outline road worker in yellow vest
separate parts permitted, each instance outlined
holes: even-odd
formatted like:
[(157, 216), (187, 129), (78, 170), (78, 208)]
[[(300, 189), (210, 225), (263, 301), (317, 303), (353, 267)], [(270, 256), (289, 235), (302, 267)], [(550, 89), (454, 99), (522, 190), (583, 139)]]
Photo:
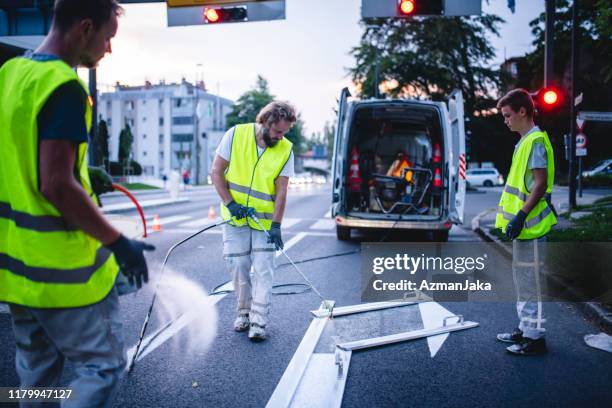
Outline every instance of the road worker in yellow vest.
[(513, 344), (507, 348), (508, 352), (518, 355), (540, 355), (546, 352), (545, 334), (542, 304), (542, 298), (545, 251), (544, 243), (546, 235), (557, 222), (551, 199), (554, 177), (554, 153), (547, 134), (534, 124), (534, 103), (529, 93), (521, 89), (514, 89), (500, 99), (497, 106), (500, 110), (506, 124), (511, 131), (519, 133), (521, 137), (514, 150), (511, 168), (498, 207), (496, 218), (496, 228), (500, 228), (509, 240), (513, 240), (513, 257), (512, 268), (517, 294), (517, 309), (519, 320), (519, 327), (510, 332), (498, 334), (497, 340)]
[(87, 170), (88, 131), (91, 125), (91, 107), (88, 103), (87, 89), (76, 74), (75, 67), (94, 68), (106, 53), (111, 53), (111, 40), (116, 34), (121, 8), (115, 0), (55, 0), (51, 30), (38, 49), (29, 55), (12, 59), (0, 67), (0, 176), (0, 301), (9, 304), (16, 344), (16, 368), (22, 388), (59, 386), (65, 360), (69, 360), (75, 368), (75, 379), (67, 386), (74, 392), (61, 405), (68, 407), (95, 407), (110, 406), (125, 365), (116, 281), (120, 265), (124, 274), (139, 286), (149, 278), (143, 251), (154, 248), (142, 242), (127, 239), (106, 220), (98, 208)]
[[(227, 267), (232, 276), (237, 299), (237, 316), (234, 323), (234, 331), (248, 331), (248, 337), (253, 341), (265, 340), (269, 313), (274, 271), (275, 250), (283, 247), (281, 232), (281, 222), (284, 214), (289, 177), (294, 174), (294, 160), (291, 142), (284, 137), (296, 121), (295, 108), (287, 102), (274, 101), (265, 106), (256, 117), (256, 123), (237, 124), (226, 132), (217, 149), (212, 170), (212, 180), (221, 199), (221, 214), (224, 220), (232, 220), (223, 228), (223, 252)], [(260, 223), (261, 227), (248, 215), (250, 211), (254, 212)], [(251, 265), (254, 271), (252, 280), (250, 276)], [(262, 226), (267, 232), (261, 231)]]

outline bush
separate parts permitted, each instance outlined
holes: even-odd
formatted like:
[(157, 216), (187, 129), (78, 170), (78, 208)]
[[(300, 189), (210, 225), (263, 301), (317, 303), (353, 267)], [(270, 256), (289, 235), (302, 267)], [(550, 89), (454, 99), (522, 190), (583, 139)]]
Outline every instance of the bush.
[[(111, 176), (124, 176), (124, 167), (121, 163), (117, 162), (110, 162), (110, 172)], [(132, 160), (130, 163), (132, 170), (130, 175), (135, 175), (137, 176), (142, 174), (142, 169), (141, 165), (137, 162)]]

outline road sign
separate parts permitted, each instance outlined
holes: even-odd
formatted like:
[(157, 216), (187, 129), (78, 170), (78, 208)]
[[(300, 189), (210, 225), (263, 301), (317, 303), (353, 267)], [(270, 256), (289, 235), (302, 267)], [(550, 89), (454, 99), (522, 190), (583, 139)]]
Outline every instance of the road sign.
[(585, 120), (577, 117), (576, 119), (577, 127), (579, 131), (582, 131), (584, 124)]
[(603, 112), (583, 111), (579, 111), (578, 114), (578, 118), (584, 120), (589, 121), (612, 122), (612, 112)]
[(583, 93), (581, 93), (575, 98), (574, 105), (574, 106), (578, 106), (583, 100)]
[(576, 135), (576, 148), (585, 148), (587, 144), (587, 138), (585, 134), (581, 133), (580, 133)]
[(587, 148), (577, 148), (576, 151), (576, 156), (579, 157), (587, 156)]

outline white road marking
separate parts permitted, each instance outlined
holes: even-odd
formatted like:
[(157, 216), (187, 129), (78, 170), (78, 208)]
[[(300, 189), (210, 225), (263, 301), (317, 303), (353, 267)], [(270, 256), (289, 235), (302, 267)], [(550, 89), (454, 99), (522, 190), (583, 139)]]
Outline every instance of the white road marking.
[(324, 214), (323, 218), (331, 218), (331, 209), (329, 210)]
[[(286, 252), (298, 242), (306, 236), (306, 232), (299, 232), (299, 233), (286, 242), (284, 246), (284, 251)], [(283, 254), (279, 251), (276, 252), (276, 257), (278, 257), (282, 255)]]
[(186, 222), (187, 223), (182, 223), (177, 226), (180, 228), (198, 228), (213, 224), (220, 221), (222, 219), (219, 217), (214, 218), (216, 219), (210, 219), (206, 217), (201, 217), (203, 218), (198, 218), (192, 221)]
[[(167, 225), (169, 224), (181, 222), (192, 218), (192, 216), (184, 215), (174, 215), (176, 216), (161, 217), (160, 215), (160, 224), (163, 225)], [(147, 225), (149, 229), (151, 227), (153, 222), (153, 218), (148, 218), (147, 221)]]
[(284, 218), (282, 222), (282, 227), (283, 229), (287, 229), (290, 228), (298, 223), (303, 219), (300, 218)]
[[(454, 314), (437, 303), (435, 302), (421, 302), (419, 306), (424, 327), (424, 329), (433, 329), (441, 327), (443, 322), (443, 319), (449, 316), (453, 316)], [(431, 357), (433, 358), (441, 348), (444, 342), (448, 337), (450, 333), (443, 334), (427, 337), (428, 346), (429, 348)]]
[(322, 219), (315, 222), (312, 226), (311, 224), (310, 229), (315, 230), (328, 230), (333, 229), (335, 225), (335, 221), (331, 219)]

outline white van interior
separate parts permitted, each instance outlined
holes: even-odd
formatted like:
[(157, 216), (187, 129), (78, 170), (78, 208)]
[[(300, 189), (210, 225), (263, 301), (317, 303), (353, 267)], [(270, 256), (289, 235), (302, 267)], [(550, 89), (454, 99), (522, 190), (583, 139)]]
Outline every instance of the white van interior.
[[(380, 104), (362, 104), (357, 106), (350, 121), (346, 168), (348, 172), (344, 207), (347, 215), (367, 219), (438, 220), (444, 214), (445, 169), (445, 141), (443, 135), (441, 114), (437, 106), (406, 102), (390, 103), (386, 101)], [(357, 174), (355, 162), (358, 162), (359, 171)]]

